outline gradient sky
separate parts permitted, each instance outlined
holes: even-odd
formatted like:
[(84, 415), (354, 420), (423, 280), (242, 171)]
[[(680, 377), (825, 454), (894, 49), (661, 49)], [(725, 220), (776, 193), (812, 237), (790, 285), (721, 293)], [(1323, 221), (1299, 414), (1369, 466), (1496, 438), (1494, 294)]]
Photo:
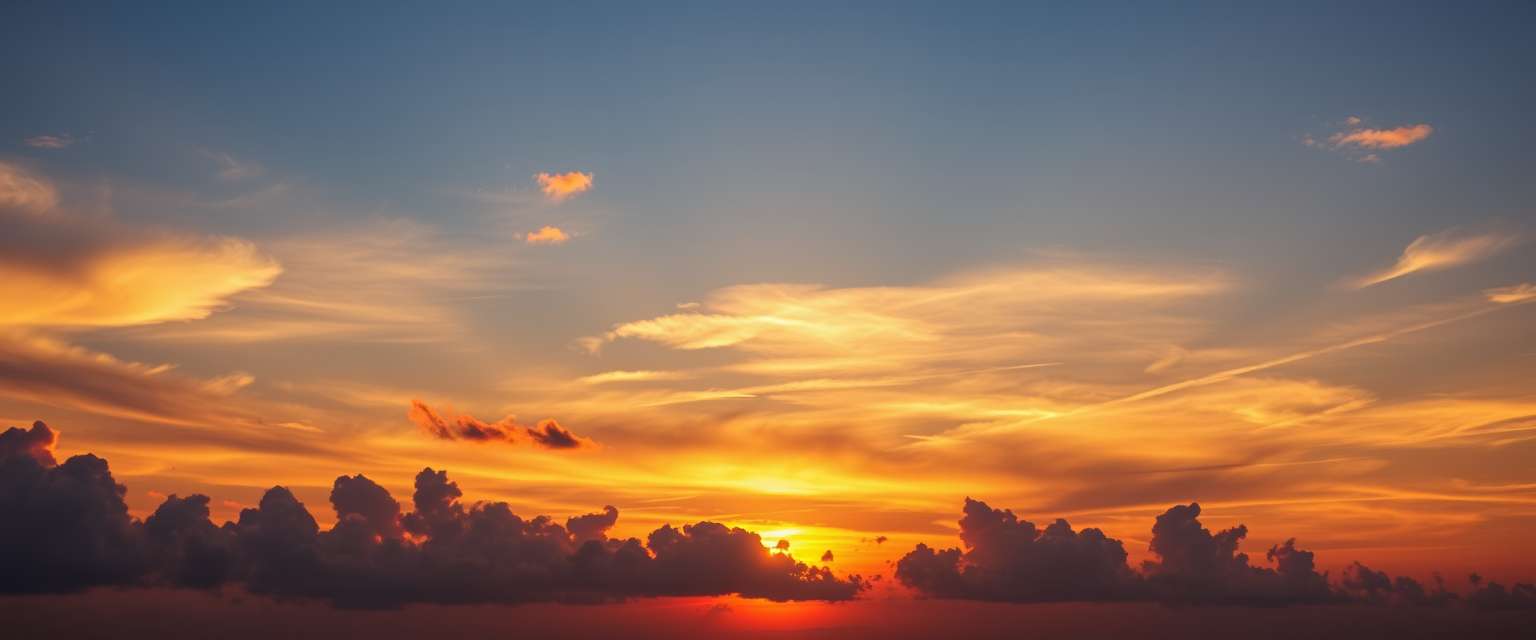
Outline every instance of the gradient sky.
[[(1265, 10), (1193, 2), (1172, 10), (1105, 4), (664, 6), (566, 3), (503, 7), (113, 5), (54, 2), (0, 9), (0, 308), (0, 425), (44, 420), (64, 434), (61, 451), (105, 456), (140, 516), (170, 493), (208, 492), (221, 522), (276, 482), (321, 505), (336, 474), (363, 472), (402, 496), (421, 467), (450, 468), (468, 496), (562, 517), (617, 505), (620, 534), (638, 534), (661, 523), (716, 519), (837, 556), (837, 569), (875, 573), (917, 541), (952, 545), (960, 502), (968, 495), (1040, 520), (1063, 516), (1124, 539), (1133, 559), (1146, 554), (1147, 522), (1170, 504), (1200, 500), (1212, 528), (1246, 522), (1254, 550), (1296, 535), (1330, 568), (1355, 560), (1411, 576), (1437, 570), (1529, 579), (1536, 565), (1536, 253), (1531, 250), (1536, 158), (1533, 8), (1529, 3), (1301, 3)], [(576, 449), (432, 438), (413, 400), (443, 417), (534, 427), (549, 418), (585, 440)]]

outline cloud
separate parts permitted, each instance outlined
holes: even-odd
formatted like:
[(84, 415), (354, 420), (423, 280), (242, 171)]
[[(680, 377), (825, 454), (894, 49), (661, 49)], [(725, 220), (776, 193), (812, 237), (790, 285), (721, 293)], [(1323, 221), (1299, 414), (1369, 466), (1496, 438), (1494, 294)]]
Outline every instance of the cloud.
[(77, 141), (69, 133), (55, 135), (39, 135), (26, 138), (24, 142), (27, 146), (35, 148), (54, 150), (63, 149), (72, 145)]
[(594, 385), (621, 383), (676, 380), (685, 379), (689, 375), (683, 372), (640, 370), (618, 370), (604, 372), (583, 377), (579, 379), (583, 384)]
[(539, 173), (535, 177), (546, 198), (553, 202), (559, 202), (592, 189), (594, 178), (593, 174), (576, 171), (563, 173)]
[(1514, 245), (1518, 239), (1509, 235), (1496, 233), (1469, 235), (1452, 229), (1438, 233), (1419, 236), (1405, 248), (1394, 265), (1351, 281), (1354, 288), (1365, 288), (1415, 273), (1443, 270), (1489, 258)]
[(530, 245), (560, 245), (569, 241), (571, 237), (568, 233), (556, 227), (546, 225), (538, 230), (524, 235), (524, 242)]
[(1152, 556), (1137, 573), (1127, 565), (1123, 544), (1094, 528), (1076, 532), (1062, 519), (1042, 530), (1004, 510), (996, 510), (967, 498), (959, 534), (966, 548), (937, 550), (921, 544), (897, 561), (896, 579), (924, 596), (1022, 602), (1061, 601), (1155, 600), (1196, 604), (1287, 604), (1360, 602), (1414, 605), (1443, 604), (1455, 598), (1441, 587), (1429, 592), (1412, 579), (1392, 580), (1355, 562), (1335, 587), (1316, 568), (1313, 553), (1296, 547), (1294, 538), (1270, 547), (1265, 556), (1273, 567), (1255, 567), (1238, 547), (1249, 532), (1243, 524), (1213, 533), (1199, 522), (1200, 504), (1175, 505), (1156, 517), (1149, 546)]
[(203, 150), (202, 154), (214, 162), (217, 170), (217, 174), (221, 179), (229, 181), (237, 181), (261, 176), (266, 172), (265, 168), (259, 164), (240, 160), (228, 153), (208, 150)]
[(289, 489), (279, 486), (266, 491), (257, 507), (242, 510), (237, 520), (218, 527), (208, 520), (208, 496), (168, 497), (143, 523), (131, 518), (106, 461), (86, 453), (58, 465), (38, 452), (55, 437), (41, 422), (31, 430), (11, 429), (0, 435), (0, 562), (0, 593), (55, 593), (108, 585), (154, 585), (202, 588), (239, 585), (254, 593), (317, 599), (348, 608), (393, 608), (412, 603), (462, 604), (543, 601), (585, 602), (649, 596), (727, 595), (778, 600), (848, 600), (867, 587), (859, 576), (839, 577), (826, 568), (807, 566), (787, 554), (770, 554), (756, 533), (707, 521), (676, 528), (664, 524), (645, 539), (611, 539), (605, 534), (619, 518), (616, 508), (572, 518), (563, 527), (547, 516), (522, 519), (504, 502), (463, 504), (461, 491), (444, 472), (427, 468), (417, 475), (412, 511), (406, 513), (387, 490), (363, 475), (337, 477), (329, 497), (337, 523), (325, 531)]
[(1320, 139), (1310, 134), (1302, 136), (1302, 143), (1310, 147), (1342, 152), (1359, 163), (1378, 164), (1383, 160), (1379, 152), (1409, 146), (1425, 140), (1435, 132), (1434, 126), (1424, 123), (1388, 128), (1372, 128), (1365, 126), (1365, 121), (1361, 117), (1351, 116), (1344, 120), (1343, 129), (1329, 134)]
[(1122, 543), (1092, 528), (1076, 533), (1066, 521), (1059, 519), (1041, 531), (1031, 522), (1018, 520), (1011, 511), (991, 509), (986, 503), (966, 498), (959, 534), (966, 548), (936, 550), (920, 544), (896, 563), (896, 577), (901, 583), (925, 595), (952, 598), (1025, 602), (1127, 599), (1137, 594), (1139, 579), (1126, 564), (1127, 555)]
[(58, 204), (58, 194), (55, 188), (45, 180), (30, 173), (17, 166), (0, 162), (0, 222), (4, 222), (8, 214), (13, 215), (40, 215), (50, 213)]
[(236, 238), (195, 236), (127, 226), (112, 219), (79, 215), (57, 209), (57, 196), (51, 185), (10, 165), (0, 164), (0, 208), (27, 212), (32, 215), (0, 217), (0, 280), (7, 282), (0, 294), (0, 326), (57, 327), (127, 326), (206, 317), (235, 294), (269, 285), (283, 269), (250, 243)]
[(1536, 284), (1528, 283), (1522, 283), (1505, 287), (1488, 289), (1483, 292), (1489, 301), (1502, 304), (1513, 304), (1536, 300)]
[[(1336, 147), (1351, 146), (1372, 149), (1392, 149), (1411, 145), (1426, 139), (1435, 131), (1430, 124), (1416, 124), (1388, 129), (1356, 128), (1332, 134), (1327, 140)], [(1351, 126), (1360, 126), (1357, 118)]]
[(481, 442), (496, 441), (514, 444), (526, 440), (537, 446), (549, 449), (575, 449), (596, 447), (595, 443), (589, 439), (578, 436), (562, 427), (553, 419), (543, 420), (533, 427), (525, 427), (516, 423), (514, 416), (508, 416), (494, 423), (488, 423), (467, 415), (461, 415), (450, 420), (419, 400), (413, 400), (407, 416), (425, 432), (440, 439)]

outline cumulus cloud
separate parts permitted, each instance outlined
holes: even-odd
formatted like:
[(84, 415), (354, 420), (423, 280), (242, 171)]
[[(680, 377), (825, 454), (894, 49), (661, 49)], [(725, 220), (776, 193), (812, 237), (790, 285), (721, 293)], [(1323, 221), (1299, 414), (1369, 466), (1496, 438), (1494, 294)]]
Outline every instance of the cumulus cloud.
[[(1316, 569), (1314, 553), (1298, 548), (1294, 539), (1273, 546), (1264, 554), (1271, 567), (1254, 566), (1238, 548), (1249, 531), (1242, 525), (1214, 532), (1201, 525), (1199, 504), (1175, 505), (1156, 517), (1149, 546), (1154, 557), (1144, 562), (1139, 573), (1128, 566), (1123, 544), (1094, 528), (1075, 533), (1065, 520), (1058, 520), (1043, 530), (1005, 510), (997, 510), (968, 497), (958, 531), (965, 548), (935, 549), (921, 543), (897, 562), (896, 579), (923, 596), (1023, 602), (1058, 601), (1152, 600), (1196, 604), (1284, 604), (1356, 602), (1403, 605), (1444, 605), (1459, 598), (1439, 584), (1429, 589), (1409, 578), (1394, 578), (1356, 563), (1348, 568), (1336, 585)], [(1481, 608), (1529, 608), (1536, 605), (1531, 585), (1484, 587), (1474, 583), (1468, 602)]]
[(525, 243), (531, 245), (560, 245), (569, 241), (571, 237), (568, 233), (557, 227), (546, 225), (535, 231), (529, 233), (524, 236)]
[(42, 149), (57, 150), (66, 148), (74, 144), (76, 140), (69, 133), (55, 135), (47, 134), (29, 137), (24, 140), (25, 144), (30, 147)]
[(991, 509), (986, 503), (966, 498), (959, 534), (965, 547), (937, 550), (921, 544), (898, 561), (895, 575), (900, 582), (926, 595), (953, 598), (1026, 602), (1077, 600), (1119, 600), (1134, 596), (1141, 583), (1126, 564), (1127, 555), (1121, 542), (1091, 528), (1076, 533), (1066, 521), (1059, 519), (1042, 530), (1030, 522), (1019, 520), (1011, 511)]
[(1517, 239), (1512, 235), (1492, 233), (1469, 235), (1453, 229), (1437, 233), (1419, 236), (1405, 248), (1394, 265), (1351, 281), (1354, 288), (1364, 288), (1390, 281), (1413, 273), (1443, 270), (1489, 258), (1514, 245)]
[(522, 519), (504, 502), (463, 504), (462, 493), (445, 472), (426, 468), (417, 476), (412, 511), (406, 513), (387, 490), (363, 475), (338, 477), (329, 496), (337, 524), (325, 531), (292, 492), (281, 486), (266, 491), (257, 507), (242, 510), (237, 520), (217, 527), (208, 519), (207, 496), (170, 497), (143, 523), (131, 518), (105, 461), (86, 453), (56, 466), (50, 452), (55, 435), (40, 422), (30, 430), (12, 429), (0, 435), (0, 563), (0, 593), (61, 593), (105, 585), (156, 585), (207, 588), (236, 583), (255, 593), (321, 599), (346, 608), (392, 608), (411, 603), (510, 603), (534, 601), (595, 601), (649, 596), (728, 595), (779, 600), (848, 600), (867, 587), (859, 575), (840, 577), (823, 567), (807, 566), (787, 554), (770, 554), (756, 533), (711, 522), (655, 529), (645, 540), (608, 538), (607, 532), (618, 519), (618, 509), (573, 517), (563, 527), (547, 516)]
[(546, 198), (554, 202), (559, 202), (589, 190), (593, 187), (594, 174), (575, 171), (561, 173), (552, 173), (542, 172), (534, 176)]
[(589, 439), (578, 436), (562, 427), (554, 419), (546, 419), (531, 427), (522, 426), (517, 423), (514, 416), (508, 416), (494, 423), (489, 423), (467, 415), (462, 415), (449, 419), (420, 400), (413, 400), (407, 414), (410, 420), (428, 434), (443, 440), (463, 440), (479, 442), (497, 441), (515, 444), (525, 440), (539, 447), (550, 449), (576, 449), (597, 446)]

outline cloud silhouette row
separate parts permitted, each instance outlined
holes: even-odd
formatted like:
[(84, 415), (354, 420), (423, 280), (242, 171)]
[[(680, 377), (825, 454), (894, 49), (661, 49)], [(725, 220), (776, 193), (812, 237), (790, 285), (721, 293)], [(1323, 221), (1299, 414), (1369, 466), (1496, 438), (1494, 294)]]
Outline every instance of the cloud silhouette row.
[[(859, 575), (841, 576), (766, 548), (759, 534), (713, 522), (655, 529), (645, 540), (609, 538), (620, 512), (612, 506), (559, 523), (546, 516), (522, 519), (504, 502), (466, 504), (447, 472), (426, 468), (417, 475), (409, 513), (384, 488), (362, 475), (337, 477), (329, 497), (337, 523), (325, 531), (293, 493), (280, 485), (267, 491), (258, 505), (219, 527), (209, 519), (209, 497), (171, 495), (143, 522), (131, 517), (106, 460), (87, 453), (56, 462), (57, 433), (40, 421), (29, 429), (11, 428), (0, 434), (0, 594), (72, 592), (99, 586), (240, 587), (257, 594), (318, 599), (347, 608), (391, 608), (413, 603), (510, 603), (536, 601), (605, 601), (632, 597), (726, 595), (777, 600), (850, 600), (871, 585)], [(1314, 555), (1289, 540), (1266, 551), (1267, 566), (1254, 566), (1239, 547), (1248, 530), (1242, 525), (1213, 533), (1199, 522), (1199, 504), (1175, 505), (1156, 518), (1149, 547), (1154, 557), (1133, 571), (1123, 543), (1094, 528), (1077, 531), (1061, 518), (1044, 528), (967, 497), (959, 533), (964, 548), (935, 549), (921, 543), (895, 563), (895, 579), (922, 596), (1012, 602), (1145, 600), (1197, 604), (1314, 604), (1469, 605), (1481, 609), (1536, 609), (1536, 585), (1487, 583), (1474, 574), (1466, 596), (1400, 576), (1395, 578), (1355, 562), (1335, 581), (1316, 570)]]
[(848, 600), (867, 585), (858, 575), (839, 577), (827, 568), (807, 565), (784, 553), (770, 553), (756, 533), (711, 522), (655, 529), (645, 541), (607, 537), (618, 516), (616, 509), (570, 518), (562, 525), (545, 516), (523, 520), (503, 502), (466, 504), (445, 471), (425, 469), (416, 477), (412, 511), (406, 513), (388, 491), (363, 475), (337, 477), (329, 497), (338, 522), (323, 532), (307, 508), (286, 487), (268, 489), (258, 507), (242, 510), (237, 521), (218, 526), (210, 521), (207, 495), (170, 496), (143, 522), (131, 518), (123, 498), (127, 489), (114, 481), (106, 460), (84, 453), (57, 464), (53, 454), (58, 435), (40, 421), (28, 430), (13, 427), (0, 435), (0, 593), (58, 593), (111, 585), (145, 585), (202, 588), (238, 585), (256, 594), (320, 599), (347, 608), (390, 608), (412, 603), (504, 603), (551, 600), (598, 601), (644, 596), (735, 594), (777, 600)]
[[(1213, 533), (1199, 522), (1199, 504), (1175, 505), (1156, 518), (1149, 547), (1155, 558), (1144, 562), (1140, 572), (1131, 569), (1123, 543), (1092, 527), (1077, 532), (1062, 518), (1042, 529), (1007, 510), (994, 509), (983, 502), (967, 498), (959, 532), (964, 548), (935, 549), (921, 543), (896, 563), (896, 580), (921, 594), (932, 597), (1015, 602), (1151, 600), (1192, 604), (1238, 604), (1263, 605), (1367, 603), (1409, 605), (1445, 605), (1462, 600), (1439, 582), (1429, 588), (1406, 576), (1394, 578), (1356, 562), (1348, 567), (1337, 584), (1316, 570), (1313, 553), (1296, 547), (1294, 538), (1271, 548), (1264, 554), (1272, 567), (1253, 566), (1238, 548), (1248, 531), (1243, 525)], [(1509, 588), (1474, 577), (1466, 602), (1480, 609), (1536, 608), (1536, 585), (1521, 583)]]

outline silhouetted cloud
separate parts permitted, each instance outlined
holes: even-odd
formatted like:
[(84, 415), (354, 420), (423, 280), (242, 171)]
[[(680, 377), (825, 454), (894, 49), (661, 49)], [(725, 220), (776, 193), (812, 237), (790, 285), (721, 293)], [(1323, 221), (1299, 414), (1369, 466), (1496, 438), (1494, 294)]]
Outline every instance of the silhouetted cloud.
[(143, 570), (140, 536), (124, 501), (125, 488), (115, 483), (104, 460), (88, 454), (71, 457), (61, 465), (56, 465), (51, 451), (56, 437), (46, 425), (37, 421), (30, 430), (12, 428), (0, 435), (0, 593), (70, 592), (100, 585), (126, 584), (138, 578)]
[(590, 439), (578, 436), (562, 427), (553, 419), (543, 420), (534, 427), (525, 427), (516, 423), (512, 415), (494, 423), (489, 423), (467, 415), (461, 415), (452, 419), (447, 418), (420, 400), (413, 400), (407, 416), (424, 431), (435, 437), (446, 440), (493, 441), (516, 443), (525, 439), (540, 447), (552, 449), (574, 449), (596, 446)]
[(986, 503), (967, 498), (959, 531), (966, 550), (954, 549), (935, 550), (921, 544), (897, 562), (896, 577), (904, 584), (930, 596), (970, 599), (1012, 601), (1113, 600), (1131, 598), (1140, 587), (1138, 577), (1128, 568), (1123, 544), (1092, 528), (1075, 533), (1066, 521), (1059, 519), (1041, 531), (1031, 522), (1018, 520), (1011, 511), (991, 509)]
[(257, 594), (322, 599), (342, 607), (389, 608), (411, 603), (501, 603), (550, 600), (587, 601), (646, 596), (731, 594), (778, 600), (847, 600), (867, 587), (858, 575), (839, 577), (826, 568), (809, 566), (784, 553), (770, 553), (758, 534), (712, 522), (655, 529), (646, 540), (607, 538), (619, 515), (616, 508), (570, 518), (563, 527), (547, 516), (523, 520), (504, 502), (463, 504), (461, 490), (443, 472), (425, 468), (417, 477), (412, 512), (405, 513), (387, 490), (363, 475), (337, 477), (330, 496), (337, 524), (325, 531), (292, 492), (281, 486), (267, 490), (257, 507), (242, 510), (237, 520), (219, 527), (210, 522), (207, 496), (170, 497), (142, 524), (129, 516), (123, 497), (126, 488), (115, 483), (104, 460), (86, 453), (57, 466), (51, 452), (57, 436), (40, 421), (29, 430), (11, 428), (0, 436), (0, 593), (68, 592), (95, 586), (137, 584), (207, 588), (236, 583)]
[[(1197, 604), (1289, 604), (1353, 602), (1400, 605), (1445, 605), (1458, 599), (1440, 583), (1430, 590), (1408, 577), (1395, 578), (1356, 563), (1347, 568), (1336, 586), (1317, 570), (1313, 553), (1296, 547), (1294, 539), (1273, 546), (1264, 554), (1274, 568), (1253, 566), (1239, 547), (1248, 530), (1242, 525), (1212, 533), (1199, 522), (1199, 504), (1174, 505), (1156, 518), (1149, 547), (1156, 558), (1144, 562), (1139, 574), (1127, 566), (1124, 545), (1094, 528), (1075, 533), (1064, 519), (1040, 530), (1031, 522), (1018, 520), (1011, 511), (992, 509), (985, 503), (967, 498), (959, 534), (966, 548), (935, 549), (921, 543), (896, 563), (896, 579), (919, 594), (933, 597), (1024, 602), (1063, 601), (1153, 600)], [(1468, 602), (1477, 608), (1536, 608), (1536, 587), (1522, 582), (1509, 589), (1497, 584), (1480, 585), (1475, 578)]]

